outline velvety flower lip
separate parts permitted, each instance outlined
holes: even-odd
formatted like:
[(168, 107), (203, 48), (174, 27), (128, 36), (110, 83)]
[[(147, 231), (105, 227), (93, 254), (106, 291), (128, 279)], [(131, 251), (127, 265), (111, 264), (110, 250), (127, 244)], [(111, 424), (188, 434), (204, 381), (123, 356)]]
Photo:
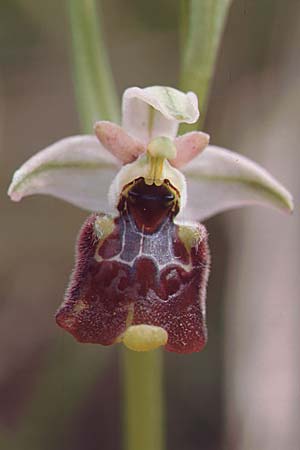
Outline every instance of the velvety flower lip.
[[(186, 180), (188, 200), (185, 212), (185, 217), (201, 220), (225, 210), (251, 204), (258, 204), (289, 212), (293, 209), (292, 197), (288, 191), (264, 169), (244, 156), (223, 148), (209, 145), (209, 136), (202, 132), (193, 132), (176, 137), (178, 126), (181, 122), (192, 123), (198, 120), (199, 116), (197, 98), (192, 92), (186, 94), (169, 87), (154, 86), (143, 89), (135, 87), (127, 89), (123, 96), (122, 113), (123, 111), (122, 126), (105, 121), (95, 123), (95, 132), (98, 138), (88, 135), (74, 136), (60, 140), (33, 156), (16, 171), (8, 191), (12, 200), (17, 201), (28, 195), (37, 194), (48, 194), (68, 201), (79, 207), (92, 211), (112, 211), (114, 205), (108, 205), (107, 196), (112, 179), (116, 176), (122, 164), (129, 165), (141, 160), (151, 140), (163, 136), (173, 141), (178, 154), (169, 161), (168, 169), (171, 174), (173, 168), (179, 169)], [(135, 170), (141, 168), (137, 163)]]

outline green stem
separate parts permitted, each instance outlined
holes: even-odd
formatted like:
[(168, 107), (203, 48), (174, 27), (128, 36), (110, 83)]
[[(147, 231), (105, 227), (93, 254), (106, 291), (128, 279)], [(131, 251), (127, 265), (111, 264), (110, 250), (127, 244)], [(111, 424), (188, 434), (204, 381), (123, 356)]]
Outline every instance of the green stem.
[[(193, 90), (198, 96), (199, 104), (199, 108), (201, 112), (201, 124), (203, 124), (208, 101), (209, 90), (214, 70), (219, 45), (229, 9), (232, 0), (182, 0), (181, 7), (181, 63), (180, 86), (181, 90)], [(198, 128), (196, 124), (193, 128)], [(187, 129), (191, 131), (191, 126)]]
[(75, 79), (75, 83), (78, 105), (78, 109), (81, 120), (83, 132), (91, 133), (94, 122), (98, 120), (111, 120), (115, 122), (119, 122), (119, 106), (115, 89), (111, 70), (100, 25), (102, 24), (97, 13), (95, 0), (68, 0), (72, 39), (73, 56)]
[(159, 350), (138, 353), (124, 348), (123, 355), (125, 407), (124, 414), (124, 424), (126, 435), (126, 450), (162, 450), (164, 447), (163, 424), (163, 397), (162, 393), (163, 387), (162, 375), (163, 363), (162, 352)]

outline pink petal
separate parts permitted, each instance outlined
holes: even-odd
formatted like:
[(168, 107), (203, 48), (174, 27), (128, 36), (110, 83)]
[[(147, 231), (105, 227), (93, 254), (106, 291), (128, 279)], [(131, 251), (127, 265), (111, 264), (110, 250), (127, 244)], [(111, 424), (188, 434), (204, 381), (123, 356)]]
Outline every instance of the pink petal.
[(196, 157), (200, 153), (206, 148), (209, 142), (210, 136), (206, 133), (194, 131), (178, 137), (175, 140), (175, 145), (177, 150), (177, 154), (176, 158), (170, 161), (173, 166), (177, 168), (180, 168)]
[(116, 157), (125, 164), (129, 163), (137, 159), (139, 155), (145, 152), (145, 148), (143, 144), (139, 141), (131, 137), (124, 129), (117, 125), (113, 123), (106, 121), (101, 121), (96, 123), (94, 128), (96, 136), (106, 149), (112, 153)]

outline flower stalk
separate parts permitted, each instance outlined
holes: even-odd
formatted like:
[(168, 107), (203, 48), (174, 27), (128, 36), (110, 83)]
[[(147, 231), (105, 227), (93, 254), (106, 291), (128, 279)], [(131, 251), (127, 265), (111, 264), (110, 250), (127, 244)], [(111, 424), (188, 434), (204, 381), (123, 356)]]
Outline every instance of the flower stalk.
[(164, 450), (164, 416), (163, 393), (163, 355), (160, 349), (147, 352), (136, 352), (123, 348), (124, 404), (124, 416), (125, 446), (126, 450)]

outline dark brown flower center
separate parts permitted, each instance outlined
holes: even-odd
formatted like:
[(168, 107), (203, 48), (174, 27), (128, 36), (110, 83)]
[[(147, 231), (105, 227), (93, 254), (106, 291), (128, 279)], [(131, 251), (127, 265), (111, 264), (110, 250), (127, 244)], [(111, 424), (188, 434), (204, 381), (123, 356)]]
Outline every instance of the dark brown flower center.
[(138, 178), (124, 188), (123, 192), (122, 192), (118, 208), (121, 213), (127, 212), (133, 219), (138, 229), (146, 233), (152, 233), (160, 227), (167, 217), (173, 217), (179, 212), (179, 195), (176, 189), (166, 180), (159, 186), (154, 184), (150, 185), (146, 184), (144, 178)]

